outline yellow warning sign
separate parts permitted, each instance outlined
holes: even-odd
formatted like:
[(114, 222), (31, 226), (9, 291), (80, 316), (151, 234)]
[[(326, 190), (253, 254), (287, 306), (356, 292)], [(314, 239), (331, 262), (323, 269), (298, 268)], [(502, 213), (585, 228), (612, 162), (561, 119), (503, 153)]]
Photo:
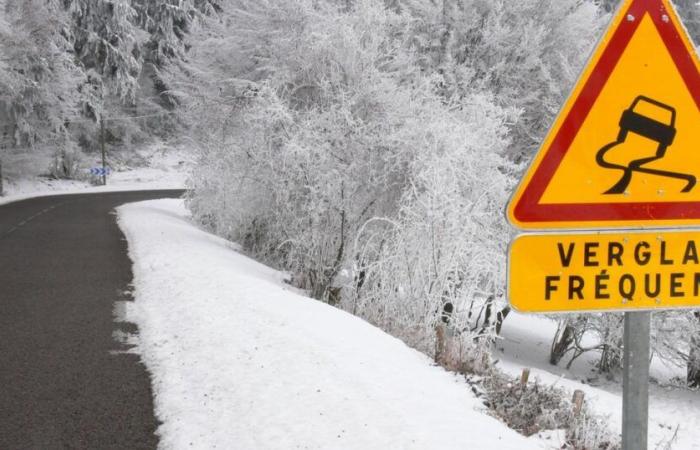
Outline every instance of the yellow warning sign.
[(626, 0), (603, 38), (513, 198), (508, 210), (509, 221), (521, 229), (638, 227), (680, 224), (700, 224), (700, 65), (694, 49), (669, 0)]
[(509, 257), (508, 297), (512, 306), (518, 311), (532, 313), (613, 311), (687, 308), (700, 306), (700, 231), (651, 232), (527, 235), (520, 236), (511, 245)]

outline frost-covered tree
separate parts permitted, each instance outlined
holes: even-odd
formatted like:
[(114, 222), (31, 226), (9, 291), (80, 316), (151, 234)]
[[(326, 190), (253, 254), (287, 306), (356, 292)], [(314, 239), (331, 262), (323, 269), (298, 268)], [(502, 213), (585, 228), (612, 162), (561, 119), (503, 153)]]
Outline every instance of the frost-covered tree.
[[(136, 13), (128, 0), (65, 0), (65, 7), (71, 13), (70, 31), (76, 56), (87, 71), (94, 71), (99, 77), (94, 76), (89, 79), (93, 83), (105, 83), (103, 88), (126, 103), (133, 101), (137, 87), (138, 76), (141, 69), (140, 49), (138, 45), (137, 30), (133, 22)], [(101, 111), (101, 105), (89, 104), (87, 113), (97, 119)]]
[(504, 251), (509, 236), (501, 211), (513, 182), (513, 168), (503, 155), (508, 140), (506, 124), (518, 117), (514, 109), (498, 107), (491, 95), (472, 92), (449, 97), (438, 89), (435, 75), (420, 72), (405, 33), (413, 17), (368, 0), (344, 4), (297, 0), (267, 0), (242, 4), (230, 13), (231, 26), (213, 31), (206, 43), (191, 50), (192, 61), (203, 61), (190, 72), (201, 82), (182, 95), (198, 120), (192, 128), (203, 129), (201, 158), (193, 176), (189, 204), (196, 217), (220, 233), (243, 243), (248, 250), (293, 272), (296, 285), (309, 289), (313, 295), (359, 314), (428, 352), (435, 335), (433, 329), (448, 298), (457, 306), (455, 324), (464, 343), (488, 342), (506, 308), (501, 277), (504, 272)]
[(209, 25), (214, 25), (222, 8), (218, 0), (132, 0), (133, 7), (136, 12), (135, 20), (138, 25), (146, 34), (141, 44), (144, 69), (142, 76), (148, 79), (152, 84), (153, 92), (147, 92), (146, 95), (154, 95), (156, 100), (152, 103), (171, 109), (177, 106), (176, 96), (170, 95), (172, 75), (167, 68), (170, 64), (180, 64), (185, 60), (187, 51), (191, 45), (188, 41), (188, 36), (197, 28), (197, 24), (209, 18)]
[(0, 9), (3, 13), (0, 17), (0, 105), (3, 105), (0, 109), (0, 132), (2, 133), (0, 139), (0, 148), (4, 148), (14, 143), (14, 121), (11, 117), (10, 112), (11, 105), (15, 100), (16, 93), (20, 91), (20, 86), (22, 82), (21, 78), (18, 73), (11, 69), (12, 58), (10, 56), (13, 50), (11, 21), (9, 15), (6, 0), (0, 0)]
[(419, 148), (407, 167), (409, 184), (399, 203), (399, 213), (389, 221), (379, 217), (366, 222), (356, 240), (356, 277), (346, 285), (345, 307), (365, 317), (422, 350), (430, 352), (435, 326), (445, 318), (442, 313), (447, 304), (451, 305), (450, 327), (465, 349), (480, 341), (489, 342), (508, 312), (502, 281), (505, 276), (505, 252), (510, 234), (499, 208), (506, 200), (514, 183), (513, 170), (504, 155), (507, 146), (506, 125), (513, 117), (512, 113), (496, 107), (488, 96), (472, 96), (460, 106), (453, 104), (441, 109), (437, 98), (409, 123), (404, 139)]
[(64, 143), (68, 130), (67, 122), (78, 117), (80, 103), (83, 97), (78, 87), (84, 79), (84, 75), (69, 53), (70, 43), (64, 32), (66, 17), (57, 3), (40, 0), (7, 0), (0, 3), (3, 13), (0, 23), (0, 83), (2, 95), (0, 99), (0, 116), (4, 144), (8, 146), (32, 146), (35, 142), (60, 140)]
[(500, 106), (520, 108), (523, 112), (512, 126), (510, 153), (518, 160), (523, 157), (529, 160), (562, 104), (591, 50), (603, 22), (595, 5), (591, 2), (576, 0), (526, 0), (518, 1), (496, 0), (444, 0), (436, 2), (426, 2), (418, 0), (401, 0), (403, 7), (412, 12), (413, 17), (410, 44), (416, 49), (416, 57), (422, 70), (439, 74), (439, 86), (446, 96), (464, 96), (475, 91), (490, 91)]
[[(270, 197), (263, 201), (274, 218), (266, 218), (266, 208), (255, 208), (242, 196), (237, 214), (242, 215), (249, 211), (257, 215), (238, 222), (238, 233), (257, 235), (261, 253), (280, 257), (287, 267), (304, 274), (307, 284), (319, 298), (327, 296), (330, 285), (348, 257), (347, 250), (352, 236), (363, 221), (385, 208), (395, 208), (396, 202), (389, 200), (402, 192), (401, 159), (392, 154), (408, 152), (392, 139), (408, 113), (392, 113), (406, 108), (410, 101), (378, 68), (379, 61), (386, 56), (387, 36), (383, 29), (390, 26), (383, 7), (366, 5), (365, 14), (337, 17), (333, 8), (322, 9), (306, 1), (295, 2), (270, 1), (236, 13), (247, 16), (260, 11), (255, 20), (285, 23), (284, 33), (272, 26), (241, 31), (251, 46), (238, 48), (250, 61), (257, 57), (256, 45), (266, 41), (270, 44), (265, 53), (261, 53), (257, 69), (269, 68), (267, 81), (258, 88), (246, 88), (246, 83), (222, 83), (222, 114), (217, 115), (222, 132), (222, 141), (240, 169), (229, 180), (256, 198), (267, 193)], [(235, 110), (242, 100), (245, 111)]]
[(185, 50), (185, 41), (191, 29), (199, 14), (214, 15), (223, 10), (218, 0), (131, 0), (133, 8), (136, 12), (136, 21), (140, 28), (148, 32), (148, 38), (145, 45), (145, 60), (159, 67), (174, 59), (182, 56)]

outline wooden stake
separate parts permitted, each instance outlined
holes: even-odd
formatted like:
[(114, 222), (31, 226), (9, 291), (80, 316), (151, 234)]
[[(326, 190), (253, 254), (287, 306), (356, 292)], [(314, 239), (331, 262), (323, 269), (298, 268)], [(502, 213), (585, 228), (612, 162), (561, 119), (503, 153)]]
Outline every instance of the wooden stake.
[(438, 324), (436, 327), (436, 342), (435, 359), (436, 363), (441, 364), (442, 362), (446, 346), (446, 329), (444, 324)]
[(579, 415), (582, 409), (583, 404), (585, 395), (583, 391), (579, 390), (576, 390), (573, 395), (572, 401), (573, 405), (573, 411), (575, 416)]
[(520, 383), (522, 388), (525, 388), (528, 382), (530, 374), (530, 369), (528, 368), (524, 368), (522, 372)]

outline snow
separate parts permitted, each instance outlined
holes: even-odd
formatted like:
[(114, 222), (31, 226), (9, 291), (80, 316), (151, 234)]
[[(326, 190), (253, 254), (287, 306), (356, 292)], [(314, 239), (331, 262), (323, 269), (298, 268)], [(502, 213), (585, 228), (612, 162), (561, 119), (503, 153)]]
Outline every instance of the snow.
[[(11, 154), (3, 156), (3, 185), (4, 195), (0, 197), (0, 205), (29, 198), (52, 195), (147, 190), (185, 189), (187, 175), (192, 163), (191, 151), (183, 148), (171, 148), (160, 144), (131, 151), (127, 159), (120, 155), (112, 155), (109, 164), (113, 169), (107, 178), (107, 186), (94, 186), (90, 181), (89, 168), (84, 168), (84, 180), (64, 180), (52, 179), (46, 175), (52, 154), (44, 152)], [(97, 156), (87, 157), (84, 166), (101, 167), (101, 162)]]
[(134, 302), (125, 303), (125, 319), (137, 323), (140, 333), (137, 348), (152, 375), (156, 413), (162, 424), (158, 429), (163, 449), (199, 448), (206, 449), (452, 449), (497, 450), (543, 448), (542, 441), (522, 437), (489, 415), (464, 380), (433, 365), (430, 359), (360, 319), (303, 295), (284, 283), (285, 275), (237, 253), (237, 246), (193, 226), (181, 200), (155, 200), (118, 207), (119, 223), (127, 238), (134, 267)]
[[(585, 391), (585, 400), (591, 405), (593, 412), (607, 416), (610, 429), (617, 432), (621, 431), (622, 392), (621, 385), (621, 376), (612, 381), (599, 378), (592, 369), (592, 365), (598, 354), (592, 353), (583, 356), (573, 364), (571, 370), (565, 369), (568, 358), (561, 362), (559, 367), (552, 366), (548, 362), (551, 340), (556, 330), (556, 322), (541, 316), (524, 315), (513, 312), (503, 324), (501, 347), (495, 356), (500, 359), (499, 366), (508, 373), (519, 374), (524, 367), (529, 367), (533, 376), (544, 383), (555, 384), (572, 392), (577, 389)], [(675, 450), (691, 450), (700, 449), (700, 393), (682, 388), (675, 388), (667, 383), (672, 376), (685, 376), (684, 370), (663, 365), (657, 358), (652, 362), (651, 377), (663, 383), (651, 383), (650, 388), (649, 437), (650, 448), (664, 448), (663, 444), (673, 441), (671, 448)]]

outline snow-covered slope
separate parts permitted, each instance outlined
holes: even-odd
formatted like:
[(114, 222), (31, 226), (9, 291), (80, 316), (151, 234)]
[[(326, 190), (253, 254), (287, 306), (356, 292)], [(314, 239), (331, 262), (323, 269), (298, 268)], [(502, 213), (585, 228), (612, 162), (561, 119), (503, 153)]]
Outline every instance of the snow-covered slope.
[(523, 438), (486, 413), (463, 380), (433, 365), (428, 358), (362, 320), (297, 293), (282, 282), (283, 275), (236, 252), (235, 246), (196, 228), (188, 219), (181, 200), (161, 200), (120, 206), (118, 220), (127, 237), (135, 275), (135, 302), (126, 305), (126, 319), (137, 323), (141, 332), (138, 347), (153, 378), (157, 416), (163, 423), (159, 430), (162, 448), (241, 449), (450, 449), (497, 450), (541, 448), (540, 442)]

